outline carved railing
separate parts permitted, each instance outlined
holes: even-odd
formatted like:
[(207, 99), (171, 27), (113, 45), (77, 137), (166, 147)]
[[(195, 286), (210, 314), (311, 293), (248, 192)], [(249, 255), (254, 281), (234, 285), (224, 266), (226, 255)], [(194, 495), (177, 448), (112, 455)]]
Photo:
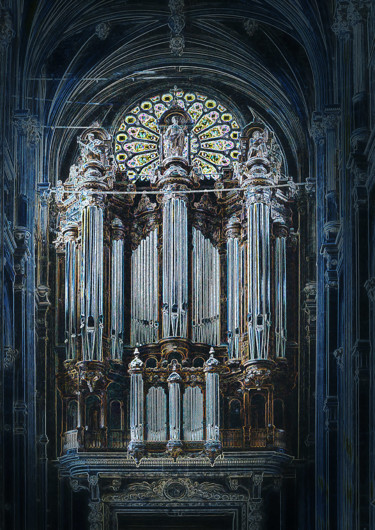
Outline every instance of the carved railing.
[(78, 431), (76, 430), (70, 430), (72, 431), (68, 431), (63, 434), (63, 453), (65, 453), (69, 451), (70, 450), (77, 450), (79, 446), (78, 439)]
[(251, 428), (249, 432), (249, 443), (250, 447), (255, 448), (265, 448), (267, 445), (267, 429), (263, 428)]
[(94, 449), (101, 449), (105, 447), (105, 444), (103, 438), (103, 433), (99, 431), (85, 431), (84, 440), (84, 445), (85, 449), (89, 450)]
[(244, 444), (243, 437), (243, 429), (226, 429), (221, 431), (221, 439), (223, 448), (242, 448)]
[(129, 442), (129, 438), (125, 432), (120, 430), (113, 430), (108, 432), (108, 448), (116, 450), (117, 449), (126, 449)]

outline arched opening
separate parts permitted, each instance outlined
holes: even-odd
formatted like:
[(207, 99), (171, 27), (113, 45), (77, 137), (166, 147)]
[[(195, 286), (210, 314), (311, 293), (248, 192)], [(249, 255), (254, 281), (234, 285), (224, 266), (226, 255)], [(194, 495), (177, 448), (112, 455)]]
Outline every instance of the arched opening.
[(86, 426), (89, 432), (98, 432), (100, 428), (100, 399), (96, 396), (88, 396), (85, 403), (86, 407), (85, 412), (86, 416)]
[(283, 400), (279, 399), (275, 399), (274, 402), (274, 424), (277, 429), (281, 429), (284, 430), (285, 428), (284, 408), (284, 404)]
[(251, 428), (260, 429), (264, 429), (266, 425), (266, 402), (265, 398), (262, 394), (258, 393), (253, 395), (251, 399), (250, 410), (251, 411), (250, 418), (250, 422)]
[(238, 429), (242, 427), (242, 410), (241, 403), (240, 401), (236, 399), (232, 399), (230, 402), (229, 407), (229, 428), (234, 429)]
[(67, 409), (67, 431), (73, 430), (77, 428), (77, 417), (78, 419), (77, 413), (78, 409), (77, 402), (76, 400), (73, 400), (69, 402)]

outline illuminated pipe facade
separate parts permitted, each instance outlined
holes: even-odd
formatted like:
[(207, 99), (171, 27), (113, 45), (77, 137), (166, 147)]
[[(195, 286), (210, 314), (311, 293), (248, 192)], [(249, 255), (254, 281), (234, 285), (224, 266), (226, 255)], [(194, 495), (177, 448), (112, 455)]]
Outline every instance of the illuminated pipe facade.
[(241, 250), (239, 237), (240, 235), (240, 221), (235, 217), (229, 220), (227, 231), (227, 242), (226, 246), (227, 250), (227, 322), (228, 359), (238, 359), (240, 356), (240, 327), (241, 323), (240, 306), (241, 278)]
[(217, 346), (220, 342), (220, 258), (218, 250), (208, 238), (204, 237), (200, 231), (193, 227), (192, 232), (193, 250), (192, 248), (193, 276), (192, 292), (193, 300), (192, 339), (195, 342), (204, 343)]
[(268, 359), (271, 318), (270, 311), (271, 304), (270, 281), (270, 210), (271, 194), (270, 190), (257, 187), (246, 189), (246, 198), (247, 228), (248, 237), (247, 248), (247, 283), (248, 287), (247, 306), (248, 310), (247, 317), (247, 323), (250, 359)]
[(66, 359), (69, 360), (75, 359), (77, 354), (76, 350), (77, 332), (77, 254), (77, 226), (73, 225), (68, 225), (65, 229), (64, 233), (65, 245), (65, 339)]
[(162, 306), (163, 320), (163, 337), (187, 337), (188, 280), (188, 232), (187, 209), (185, 198), (173, 197), (167, 197), (163, 205), (163, 262), (162, 266), (163, 274)]
[(83, 360), (102, 360), (103, 314), (103, 212), (103, 206), (94, 203), (86, 206), (82, 209), (82, 255), (81, 278), (81, 317), (82, 339)]
[(133, 252), (131, 259), (132, 283), (131, 314), (131, 339), (133, 345), (154, 343), (158, 341), (158, 287), (159, 283), (158, 270), (158, 256), (157, 243), (158, 231), (154, 228)]
[(285, 229), (279, 229), (275, 239), (275, 339), (276, 357), (284, 358), (286, 354), (287, 330), (287, 307), (286, 284), (286, 246), (287, 234)]
[(121, 360), (123, 347), (124, 319), (124, 230), (122, 222), (117, 218), (112, 221), (112, 244), (111, 267), (111, 358), (114, 360)]

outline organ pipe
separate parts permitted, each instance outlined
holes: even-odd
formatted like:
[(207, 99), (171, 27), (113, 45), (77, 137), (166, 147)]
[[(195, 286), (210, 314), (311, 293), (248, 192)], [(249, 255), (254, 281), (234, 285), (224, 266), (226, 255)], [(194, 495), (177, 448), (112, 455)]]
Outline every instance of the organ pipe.
[(248, 238), (247, 249), (248, 253), (247, 260), (248, 307), (247, 322), (249, 346), (249, 359), (268, 359), (270, 324), (270, 191), (266, 189), (254, 188), (247, 191), (246, 207), (247, 211), (247, 220)]
[(102, 207), (96, 204), (91, 204), (86, 206), (82, 210), (82, 255), (81, 278), (81, 318), (82, 338), (83, 360), (102, 360), (103, 311), (103, 211)]
[(206, 391), (206, 442), (219, 442), (220, 438), (220, 404), (219, 381), (219, 375), (217, 372), (219, 361), (214, 356), (214, 351), (211, 347), (209, 360), (205, 363)]
[(146, 238), (142, 240), (139, 246), (133, 251), (131, 259), (131, 338), (133, 344), (146, 344), (153, 343), (158, 341), (158, 264), (157, 238), (157, 229), (154, 229)]
[(220, 259), (219, 252), (207, 237), (206, 239), (201, 232), (193, 227), (192, 233), (193, 243), (193, 286), (192, 290), (193, 296), (192, 340), (195, 342), (217, 345), (220, 343)]
[(166, 422), (166, 397), (164, 389), (161, 387), (151, 387), (148, 392), (146, 399), (147, 423), (147, 440), (152, 441), (166, 441), (166, 431), (167, 427)]
[(111, 274), (111, 295), (112, 299), (111, 308), (111, 359), (121, 359), (122, 357), (124, 322), (124, 236), (123, 225), (119, 219), (115, 219), (112, 223), (113, 232), (112, 247)]
[(173, 197), (167, 197), (163, 206), (163, 286), (162, 296), (163, 326), (163, 337), (187, 337), (188, 280), (188, 242), (187, 219), (187, 207), (184, 199)]
[(228, 346), (228, 355), (229, 359), (238, 359), (240, 356), (240, 312), (241, 258), (241, 252), (239, 240), (240, 228), (239, 220), (236, 218), (231, 219), (228, 227), (227, 248), (227, 324)]
[(77, 269), (77, 244), (76, 242), (77, 230), (76, 226), (69, 225), (64, 232), (65, 240), (65, 337), (66, 359), (70, 360), (76, 358), (77, 319)]
[(286, 313), (286, 235), (281, 232), (280, 236), (277, 236), (275, 242), (275, 335), (276, 357), (285, 357), (286, 349), (287, 332)]
[(197, 387), (186, 387), (183, 397), (183, 432), (184, 440), (191, 441), (198, 441), (203, 440), (203, 394), (200, 388), (196, 386)]

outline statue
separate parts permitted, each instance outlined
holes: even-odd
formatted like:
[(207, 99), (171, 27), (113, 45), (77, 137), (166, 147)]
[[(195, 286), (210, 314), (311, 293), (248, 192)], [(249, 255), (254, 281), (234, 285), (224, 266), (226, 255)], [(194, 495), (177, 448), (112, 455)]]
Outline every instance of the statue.
[(263, 133), (259, 130), (255, 130), (252, 134), (252, 136), (249, 141), (249, 145), (247, 157), (247, 162), (251, 159), (259, 157), (264, 158), (268, 156), (268, 148), (267, 144), (268, 138), (268, 132), (265, 128)]
[(82, 142), (79, 137), (77, 141), (81, 148), (81, 156), (83, 163), (87, 163), (89, 159), (98, 159), (103, 151), (107, 150), (108, 148), (104, 141), (100, 140), (101, 139), (96, 139), (94, 133), (88, 133), (86, 143)]
[(178, 117), (173, 115), (171, 124), (167, 129), (164, 139), (165, 144), (165, 156), (168, 157), (178, 156), (182, 157), (185, 144), (185, 134), (184, 129), (178, 122)]

